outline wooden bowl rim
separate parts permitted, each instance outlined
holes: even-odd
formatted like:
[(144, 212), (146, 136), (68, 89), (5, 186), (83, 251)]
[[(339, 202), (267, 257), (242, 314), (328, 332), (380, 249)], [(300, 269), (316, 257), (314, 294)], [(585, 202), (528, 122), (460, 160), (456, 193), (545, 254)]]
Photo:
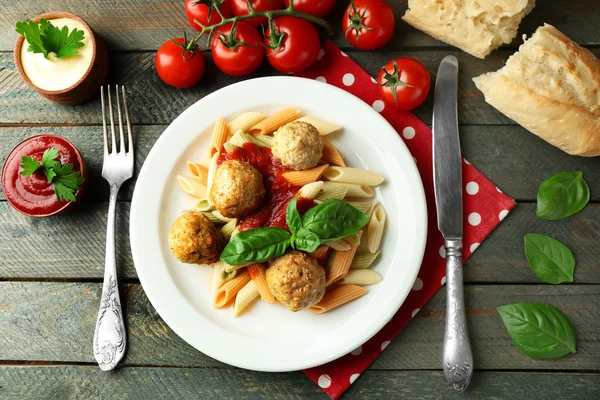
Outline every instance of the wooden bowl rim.
[(66, 18), (75, 20), (83, 24), (90, 34), (91, 41), (93, 52), (90, 64), (84, 75), (74, 84), (67, 88), (59, 90), (47, 90), (39, 87), (32, 83), (23, 70), (21, 59), (21, 49), (25, 38), (20, 33), (15, 44), (14, 53), (14, 61), (20, 76), (28, 86), (43, 95), (61, 95), (70, 92), (83, 82), (90, 74), (96, 62), (97, 52), (97, 45), (94, 31), (92, 29), (82, 18), (72, 13), (59, 11), (54, 11), (52, 12), (45, 12), (31, 19), (33, 21), (37, 23), (43, 18), (49, 21), (50, 20), (60, 18)]
[[(74, 150), (81, 168), (80, 173), (87, 181), (83, 184), (87, 184), (88, 179), (87, 166), (83, 157), (77, 147), (69, 140), (61, 136), (50, 134), (38, 134), (22, 140), (10, 150), (6, 158), (2, 168), (2, 176), (5, 177), (5, 170), (8, 164), (10, 157), (16, 148), (26, 142), (39, 137), (45, 137), (58, 138), (68, 143)], [(48, 214), (30, 214), (19, 209), (12, 204), (12, 203), (7, 196), (6, 199), (7, 203), (10, 204), (13, 209), (20, 213), (29, 217), (38, 218), (50, 217), (65, 211), (76, 203), (72, 201), (67, 201), (64, 206), (55, 211)], [(81, 199), (82, 188), (76, 192), (75, 196), (78, 201)]]

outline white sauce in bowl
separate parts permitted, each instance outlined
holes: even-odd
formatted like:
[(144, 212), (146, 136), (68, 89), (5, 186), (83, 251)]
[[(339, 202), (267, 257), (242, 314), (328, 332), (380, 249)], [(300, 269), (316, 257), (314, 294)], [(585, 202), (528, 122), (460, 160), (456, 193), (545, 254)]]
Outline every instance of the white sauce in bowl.
[(43, 90), (56, 91), (66, 89), (78, 82), (86, 73), (92, 61), (94, 51), (90, 33), (83, 24), (78, 21), (67, 18), (51, 19), (52, 24), (61, 29), (66, 25), (70, 32), (75, 28), (84, 31), (83, 47), (77, 49), (79, 54), (72, 55), (64, 58), (59, 58), (53, 53), (49, 54), (49, 59), (46, 59), (43, 54), (28, 52), (29, 43), (24, 39), (21, 49), (21, 63), (24, 72), (32, 84)]

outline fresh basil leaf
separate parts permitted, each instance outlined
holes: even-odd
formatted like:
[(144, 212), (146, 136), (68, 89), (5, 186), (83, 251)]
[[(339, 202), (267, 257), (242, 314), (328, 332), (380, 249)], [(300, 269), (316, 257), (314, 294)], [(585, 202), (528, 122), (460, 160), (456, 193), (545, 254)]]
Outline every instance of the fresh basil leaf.
[(525, 253), (530, 267), (539, 278), (548, 283), (553, 284), (559, 284), (565, 282), (572, 282), (575, 265), (575, 259), (571, 251), (562, 243), (550, 237), (540, 234), (527, 234), (524, 239), (525, 249)]
[(330, 199), (307, 211), (302, 218), (303, 227), (315, 234), (319, 237), (321, 244), (326, 244), (358, 232), (368, 221), (367, 215), (361, 212), (346, 202), (338, 199)]
[(576, 353), (576, 334), (573, 324), (563, 312), (554, 306), (547, 304), (518, 303), (498, 307), (497, 311), (501, 317), (511, 338), (519, 350), (529, 357), (535, 359), (555, 359), (560, 358), (570, 353)]
[(317, 249), (321, 243), (319, 237), (315, 234), (306, 229), (301, 227), (298, 231), (295, 236), (295, 249), (311, 253)]
[(302, 220), (300, 215), (297, 209), (297, 197), (293, 197), (288, 203), (286, 210), (286, 221), (289, 228), (292, 234), (296, 234), (302, 226)]
[(253, 229), (241, 232), (233, 237), (222, 252), (220, 259), (224, 262), (231, 265), (237, 265), (247, 263), (251, 263), (264, 262), (270, 259), (283, 255), (290, 244), (291, 234), (284, 229), (273, 227), (266, 227)]
[(549, 178), (542, 182), (537, 195), (537, 208), (536, 213), (539, 218), (547, 220), (556, 220), (568, 217), (579, 212), (588, 204), (590, 197), (589, 187), (583, 177), (583, 173), (579, 171), (577, 172), (562, 172)]

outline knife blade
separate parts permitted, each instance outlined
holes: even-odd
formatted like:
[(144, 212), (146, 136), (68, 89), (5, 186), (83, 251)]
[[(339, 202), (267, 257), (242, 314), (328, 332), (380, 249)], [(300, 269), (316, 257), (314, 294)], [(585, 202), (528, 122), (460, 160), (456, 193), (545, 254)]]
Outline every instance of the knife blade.
[(464, 391), (470, 382), (473, 372), (473, 358), (468, 333), (464, 303), (462, 253), (463, 216), (462, 197), (462, 159), (460, 145), (457, 113), (458, 61), (454, 56), (447, 56), (442, 61), (439, 68), (435, 86), (433, 121), (433, 153), (434, 187), (438, 219), (438, 227), (444, 238), (444, 247), (446, 251), (446, 266), (447, 306), (443, 356), (443, 368), (446, 379), (453, 388), (460, 392)]

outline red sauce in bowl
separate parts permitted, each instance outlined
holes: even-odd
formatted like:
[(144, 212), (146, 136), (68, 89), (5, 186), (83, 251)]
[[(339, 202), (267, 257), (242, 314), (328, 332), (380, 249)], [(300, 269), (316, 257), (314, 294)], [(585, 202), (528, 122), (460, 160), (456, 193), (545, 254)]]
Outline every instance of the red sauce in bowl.
[[(241, 219), (238, 225), (240, 231), (260, 227), (273, 226), (288, 229), (286, 221), (286, 208), (288, 203), (298, 192), (300, 188), (289, 183), (281, 174), (291, 170), (286, 168), (273, 156), (269, 148), (256, 145), (252, 143), (246, 143), (241, 147), (236, 149), (229, 154), (223, 149), (218, 159), (219, 167), (224, 161), (235, 160), (249, 163), (263, 175), (263, 181), (266, 192), (263, 204), (252, 214)], [(297, 202), (297, 208), (301, 215), (315, 205), (314, 201), (300, 197)]]
[[(55, 148), (59, 151), (57, 160), (63, 165), (70, 163), (74, 165), (73, 171), (78, 171), (87, 178), (86, 166), (78, 150), (67, 140), (58, 136), (50, 135), (42, 135), (29, 138), (18, 144), (7, 157), (2, 172), (2, 185), (4, 193), (10, 205), (18, 211), (26, 215), (36, 217), (42, 217), (53, 215), (66, 209), (73, 203), (69, 201), (59, 202), (55, 193), (53, 184), (49, 183), (43, 170), (39, 170), (30, 176), (24, 176), (19, 174), (21, 170), (20, 164), (23, 156), (33, 157), (40, 162), (44, 151), (49, 148)], [(80, 190), (75, 193), (77, 200), (81, 199), (85, 186), (85, 182)]]

